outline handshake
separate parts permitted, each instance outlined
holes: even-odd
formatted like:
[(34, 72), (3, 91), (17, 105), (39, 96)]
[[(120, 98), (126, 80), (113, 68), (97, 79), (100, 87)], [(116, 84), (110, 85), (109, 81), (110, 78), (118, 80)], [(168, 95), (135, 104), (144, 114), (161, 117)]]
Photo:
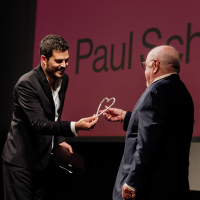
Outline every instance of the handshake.
[[(109, 108), (106, 106), (105, 105), (105, 109), (99, 111), (99, 114), (103, 113), (103, 117), (104, 116), (106, 120), (113, 122), (123, 122), (127, 111), (121, 110), (123, 109), (113, 108)], [(98, 116), (100, 115), (96, 114), (96, 115), (94, 114), (93, 116), (86, 118), (84, 118), (75, 123), (75, 129), (78, 130), (88, 130), (92, 131), (95, 125), (97, 124), (99, 118)]]

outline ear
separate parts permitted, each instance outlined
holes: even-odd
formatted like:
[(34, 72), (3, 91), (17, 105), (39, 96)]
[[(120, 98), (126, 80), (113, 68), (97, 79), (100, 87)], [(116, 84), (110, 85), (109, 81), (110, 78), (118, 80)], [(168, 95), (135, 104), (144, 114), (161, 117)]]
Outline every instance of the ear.
[(154, 59), (153, 64), (153, 69), (154, 67), (153, 72), (155, 74), (157, 74), (160, 68), (160, 64), (158, 59)]
[(45, 65), (47, 64), (47, 58), (43, 55), (41, 55), (41, 63)]

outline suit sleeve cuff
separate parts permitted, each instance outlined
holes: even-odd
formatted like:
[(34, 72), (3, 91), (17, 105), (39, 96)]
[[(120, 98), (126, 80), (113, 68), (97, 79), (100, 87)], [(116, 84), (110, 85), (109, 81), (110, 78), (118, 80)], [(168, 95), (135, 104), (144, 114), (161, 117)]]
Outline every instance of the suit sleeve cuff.
[(131, 117), (132, 112), (128, 111), (127, 112), (124, 119), (124, 131), (128, 131), (127, 130), (128, 127), (129, 121)]
[(76, 136), (74, 137), (78, 137), (78, 131), (76, 131), (75, 126), (75, 122), (72, 122), (71, 121), (70, 126), (72, 133)]
[(132, 190), (133, 191), (137, 190), (133, 187), (131, 186), (130, 186), (125, 183), (125, 186)]

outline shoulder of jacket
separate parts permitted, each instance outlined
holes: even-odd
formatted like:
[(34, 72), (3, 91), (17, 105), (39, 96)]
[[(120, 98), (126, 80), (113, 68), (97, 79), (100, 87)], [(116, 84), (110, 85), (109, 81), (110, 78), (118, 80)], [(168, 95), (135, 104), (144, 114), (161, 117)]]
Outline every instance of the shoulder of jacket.
[(63, 79), (68, 80), (69, 78), (67, 74), (65, 72), (63, 75)]
[(34, 69), (30, 71), (21, 76), (17, 82), (15, 86), (15, 87), (19, 85), (20, 84), (27, 83), (31, 84), (35, 84), (37, 82), (35, 80), (37, 76), (36, 70)]
[(68, 75), (65, 73), (64, 72), (62, 80), (64, 85), (68, 86), (66, 85), (68, 85), (69, 79)]

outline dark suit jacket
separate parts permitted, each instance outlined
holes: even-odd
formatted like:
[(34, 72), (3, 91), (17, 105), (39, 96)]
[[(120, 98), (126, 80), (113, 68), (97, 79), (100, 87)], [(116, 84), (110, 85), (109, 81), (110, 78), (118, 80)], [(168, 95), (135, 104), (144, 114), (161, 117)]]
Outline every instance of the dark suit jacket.
[(75, 137), (71, 130), (70, 125), (70, 121), (60, 121), (61, 113), (63, 108), (65, 93), (67, 89), (68, 83), (68, 75), (64, 73), (62, 80), (61, 88), (59, 92), (59, 96), (61, 104), (58, 111), (59, 115), (58, 121), (55, 121), (55, 108), (51, 91), (50, 86), (42, 69), (40, 64), (34, 69), (20, 78), (15, 86), (13, 95), (14, 99), (14, 109), (10, 129), (8, 133), (7, 140), (4, 147), (2, 157), (6, 162), (22, 167), (35, 170), (41, 170), (46, 168), (50, 158), (52, 142), (52, 135), (56, 136), (55, 137), (55, 144), (64, 141), (64, 138), (59, 136)]
[(125, 118), (124, 125), (124, 129), (127, 130), (125, 144), (124, 154), (119, 168), (113, 193), (113, 200), (122, 200), (121, 192), (123, 184), (125, 183), (136, 188), (136, 199), (153, 200), (169, 200), (189, 199), (188, 169), (189, 163), (189, 151), (193, 129), (194, 117), (194, 110), (192, 98), (178, 75), (175, 74), (152, 83), (144, 92), (135, 106), (132, 113), (128, 112)]

